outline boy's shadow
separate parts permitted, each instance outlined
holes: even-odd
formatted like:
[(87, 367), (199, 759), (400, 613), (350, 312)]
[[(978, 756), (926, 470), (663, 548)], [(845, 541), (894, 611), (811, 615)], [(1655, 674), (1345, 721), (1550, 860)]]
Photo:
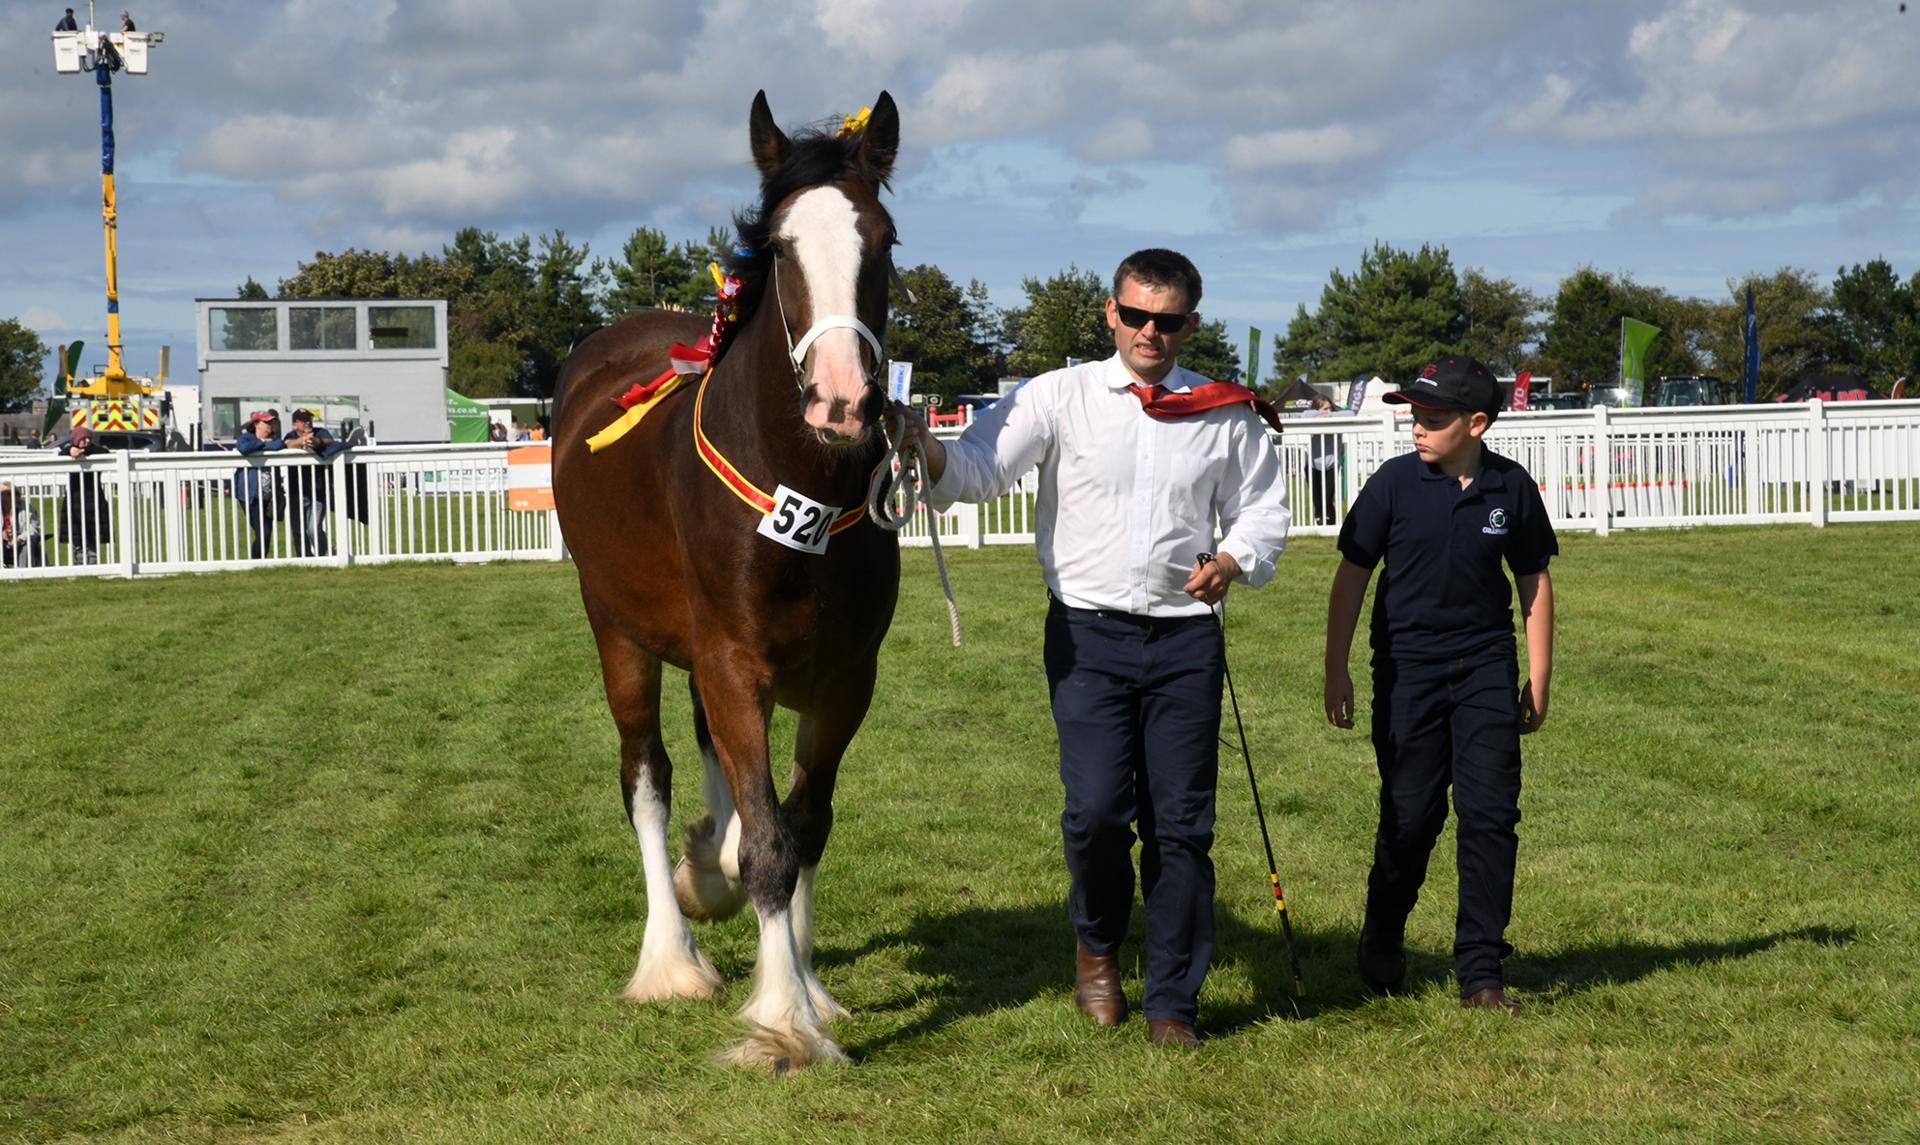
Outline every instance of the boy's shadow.
[[(974, 908), (917, 918), (901, 930), (875, 936), (858, 948), (820, 947), (814, 960), (820, 968), (851, 965), (880, 950), (905, 948), (904, 967), (922, 980), (896, 999), (867, 1006), (872, 1010), (904, 1009), (934, 1003), (923, 1015), (861, 1047), (867, 1053), (937, 1031), (960, 1019), (1023, 1005), (1045, 994), (1057, 995), (1063, 1006), (1071, 1005), (1074, 938), (1062, 903), (1014, 907)], [(1243, 975), (1251, 984), (1251, 1000), (1224, 1003), (1203, 998), (1199, 1023), (1204, 1033), (1219, 1037), (1274, 1018), (1305, 1018), (1357, 1008), (1376, 998), (1359, 982), (1353, 961), (1357, 930), (1339, 927), (1320, 931), (1295, 924), (1306, 992), (1298, 997), (1278, 918), (1260, 926), (1223, 913), (1217, 921), (1213, 974)], [(1706, 941), (1671, 944), (1616, 942), (1572, 948), (1548, 956), (1518, 956), (1507, 964), (1512, 986), (1558, 1000), (1594, 987), (1633, 981), (1662, 970), (1747, 957), (1797, 939), (1834, 947), (1853, 942), (1854, 930), (1815, 926), (1719, 942)], [(1121, 971), (1136, 1022), (1144, 958), (1143, 921), (1137, 909), (1129, 937), (1120, 952)], [(1451, 953), (1409, 948), (1408, 990), (1450, 983)]]

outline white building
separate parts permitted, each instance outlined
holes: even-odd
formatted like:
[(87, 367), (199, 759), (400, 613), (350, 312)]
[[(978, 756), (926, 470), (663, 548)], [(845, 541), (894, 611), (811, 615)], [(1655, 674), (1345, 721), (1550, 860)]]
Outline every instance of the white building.
[(294, 408), (313, 409), (320, 424), (341, 435), (359, 426), (386, 442), (444, 442), (450, 439), (446, 400), (449, 360), (445, 300), (286, 299), (278, 300), (196, 299), (196, 338), (202, 433), (211, 440), (231, 441), (247, 411), (269, 408), (279, 409), (284, 426)]

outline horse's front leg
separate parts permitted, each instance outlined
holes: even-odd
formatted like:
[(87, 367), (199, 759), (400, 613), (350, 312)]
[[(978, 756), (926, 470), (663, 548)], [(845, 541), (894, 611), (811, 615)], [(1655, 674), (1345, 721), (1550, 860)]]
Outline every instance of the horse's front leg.
[(725, 1054), (729, 1061), (783, 1072), (823, 1060), (845, 1060), (844, 1053), (828, 1034), (808, 989), (794, 927), (793, 902), (799, 878), (799, 850), (776, 796), (768, 766), (767, 728), (772, 702), (770, 672), (743, 655), (718, 651), (695, 665), (696, 683), (704, 700), (715, 752), (730, 787), (739, 821), (738, 871), (759, 921), (759, 937), (752, 992), (737, 1016), (751, 1027), (748, 1039)]
[(876, 665), (868, 662), (859, 676), (817, 689), (817, 702), (798, 721), (792, 778), (784, 808), (795, 837), (800, 868), (791, 906), (802, 977), (817, 1013), (829, 1021), (849, 1013), (823, 988), (812, 966), (815, 932), (814, 879), (834, 821), (832, 801), (839, 763), (863, 721), (872, 697)]
[(610, 708), (620, 735), (622, 798), (641, 853), (646, 885), (646, 916), (643, 940), (636, 967), (622, 997), (636, 1003), (711, 995), (723, 981), (697, 944), (674, 896), (667, 840), (672, 766), (660, 736), (659, 709), (661, 666), (659, 660), (642, 650), (602, 616), (594, 616), (594, 626)]

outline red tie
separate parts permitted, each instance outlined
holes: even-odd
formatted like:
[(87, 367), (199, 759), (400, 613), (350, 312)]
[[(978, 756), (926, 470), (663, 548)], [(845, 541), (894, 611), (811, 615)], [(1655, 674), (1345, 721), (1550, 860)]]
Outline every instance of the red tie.
[(1174, 420), (1226, 405), (1250, 404), (1258, 415), (1277, 432), (1282, 431), (1278, 416), (1272, 405), (1246, 388), (1230, 382), (1210, 381), (1192, 387), (1184, 393), (1170, 391), (1158, 384), (1151, 386), (1131, 382), (1127, 388), (1140, 402), (1146, 414), (1158, 420)]

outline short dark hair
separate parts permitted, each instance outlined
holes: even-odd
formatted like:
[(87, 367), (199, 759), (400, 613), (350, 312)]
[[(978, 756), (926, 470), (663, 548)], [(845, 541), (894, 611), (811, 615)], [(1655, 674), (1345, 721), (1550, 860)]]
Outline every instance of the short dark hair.
[(1178, 252), (1161, 248), (1149, 248), (1134, 252), (1122, 261), (1114, 275), (1112, 293), (1117, 298), (1126, 279), (1131, 278), (1150, 286), (1177, 288), (1183, 292), (1185, 310), (1191, 312), (1196, 310), (1202, 295), (1202, 277), (1192, 262)]
[(299, 408), (294, 410), (290, 416), (290, 420), (296, 423), (304, 421), (310, 423), (314, 421), (314, 415), (310, 410), (303, 408)]

